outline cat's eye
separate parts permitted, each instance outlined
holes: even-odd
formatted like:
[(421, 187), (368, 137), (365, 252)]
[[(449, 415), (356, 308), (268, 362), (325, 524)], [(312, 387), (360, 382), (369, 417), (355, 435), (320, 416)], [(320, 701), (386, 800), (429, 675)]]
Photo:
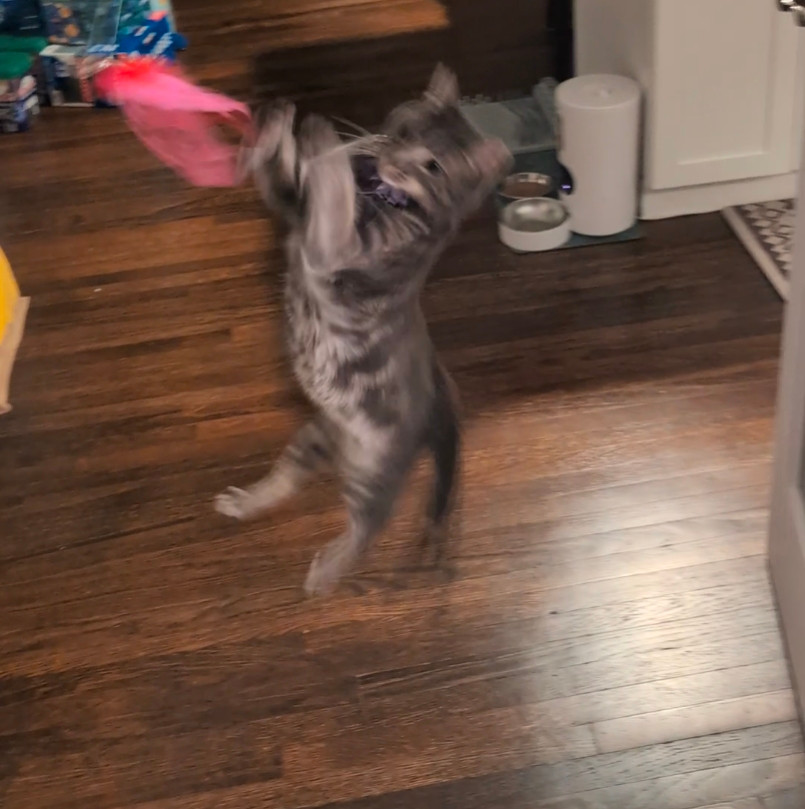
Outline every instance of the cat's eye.
[(425, 165), (426, 170), (431, 174), (436, 175), (442, 173), (442, 168), (440, 164), (434, 159), (430, 159)]

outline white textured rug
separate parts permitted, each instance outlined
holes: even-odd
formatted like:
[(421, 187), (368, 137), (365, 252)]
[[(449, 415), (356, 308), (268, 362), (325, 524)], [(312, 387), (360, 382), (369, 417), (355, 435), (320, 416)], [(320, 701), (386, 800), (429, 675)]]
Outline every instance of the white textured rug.
[(730, 207), (723, 210), (723, 215), (737, 236), (783, 299), (787, 299), (791, 269), (795, 206), (794, 200), (788, 199)]

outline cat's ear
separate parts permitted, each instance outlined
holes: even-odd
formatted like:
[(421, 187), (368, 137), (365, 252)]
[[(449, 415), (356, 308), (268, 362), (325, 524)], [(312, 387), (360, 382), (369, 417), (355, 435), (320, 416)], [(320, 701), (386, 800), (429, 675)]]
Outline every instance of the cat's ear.
[(471, 150), (472, 157), (481, 175), (491, 182), (498, 182), (513, 167), (513, 158), (509, 150), (503, 141), (497, 138), (484, 138), (476, 143)]
[(425, 98), (440, 107), (453, 106), (457, 105), (459, 100), (459, 90), (458, 81), (455, 73), (444, 65), (440, 63), (436, 66), (428, 87), (425, 93)]

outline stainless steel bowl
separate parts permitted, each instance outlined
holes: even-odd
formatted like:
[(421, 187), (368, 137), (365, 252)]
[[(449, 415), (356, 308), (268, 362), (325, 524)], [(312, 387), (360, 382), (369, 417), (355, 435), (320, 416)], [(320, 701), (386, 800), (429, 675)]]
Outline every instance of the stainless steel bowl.
[(566, 207), (560, 201), (550, 198), (542, 197), (517, 200), (507, 205), (500, 213), (498, 224), (499, 237), (504, 244), (519, 252), (529, 252), (555, 249), (566, 243), (570, 237), (570, 216)]

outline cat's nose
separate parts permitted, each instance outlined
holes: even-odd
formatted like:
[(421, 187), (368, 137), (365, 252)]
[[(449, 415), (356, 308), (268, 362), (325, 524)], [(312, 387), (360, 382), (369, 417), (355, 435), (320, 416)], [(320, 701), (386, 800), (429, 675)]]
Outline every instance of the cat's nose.
[(383, 167), (381, 173), (382, 179), (391, 185), (396, 186), (403, 184), (405, 180), (405, 175), (403, 171), (393, 166)]

